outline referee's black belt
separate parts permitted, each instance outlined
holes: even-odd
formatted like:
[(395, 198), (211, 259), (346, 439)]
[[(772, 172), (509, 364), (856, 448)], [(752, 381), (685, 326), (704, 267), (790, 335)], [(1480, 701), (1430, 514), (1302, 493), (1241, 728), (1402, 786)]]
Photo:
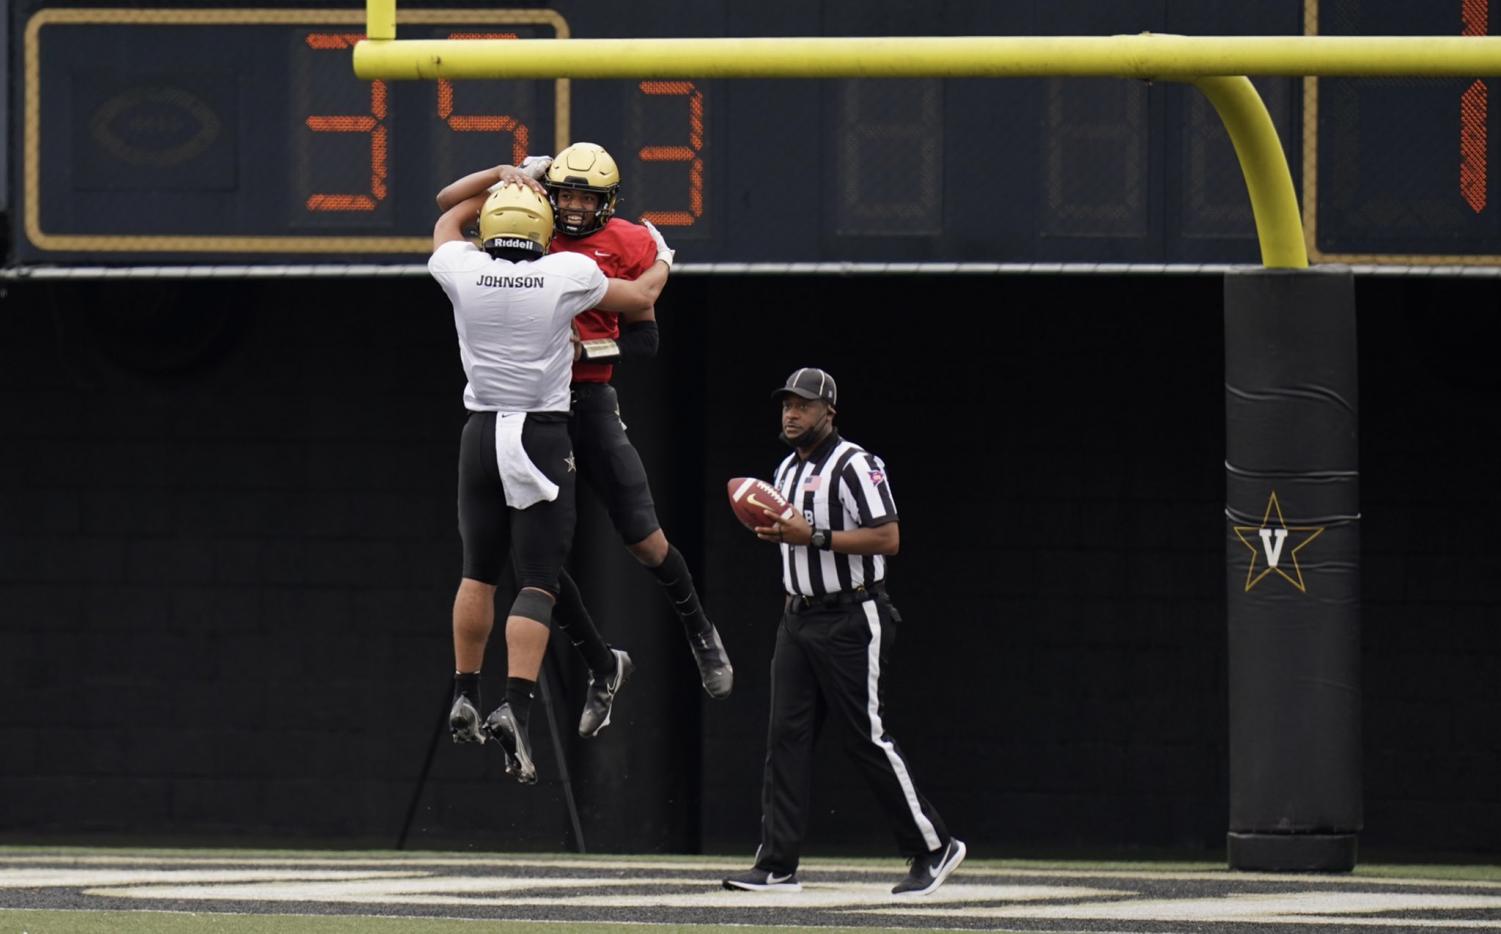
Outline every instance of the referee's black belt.
[(795, 595), (786, 595), (785, 610), (791, 614), (858, 604), (872, 599), (883, 600), (887, 597), (883, 582), (877, 582), (869, 587), (861, 587), (848, 591), (839, 591), (815, 596)]

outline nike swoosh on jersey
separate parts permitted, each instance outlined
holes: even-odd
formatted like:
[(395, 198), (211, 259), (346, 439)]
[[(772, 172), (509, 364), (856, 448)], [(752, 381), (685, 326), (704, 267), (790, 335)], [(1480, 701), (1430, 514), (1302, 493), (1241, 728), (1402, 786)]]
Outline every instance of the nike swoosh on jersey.
[(596, 250), (593, 251), (595, 256), (602, 257), (608, 257), (613, 255), (612, 253)]

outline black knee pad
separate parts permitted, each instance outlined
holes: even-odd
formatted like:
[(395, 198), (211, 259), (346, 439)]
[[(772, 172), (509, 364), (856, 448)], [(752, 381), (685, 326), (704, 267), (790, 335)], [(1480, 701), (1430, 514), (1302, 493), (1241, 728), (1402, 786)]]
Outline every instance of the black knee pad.
[(549, 626), (555, 601), (551, 596), (541, 591), (527, 587), (520, 590), (512, 604), (509, 615), (525, 617)]

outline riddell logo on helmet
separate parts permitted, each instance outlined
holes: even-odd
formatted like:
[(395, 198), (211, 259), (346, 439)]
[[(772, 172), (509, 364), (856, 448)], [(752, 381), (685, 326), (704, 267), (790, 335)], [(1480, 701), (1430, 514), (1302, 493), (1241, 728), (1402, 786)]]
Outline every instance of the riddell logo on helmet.
[(539, 250), (539, 245), (531, 240), (505, 237), (497, 237), (487, 241), (486, 246), (491, 248), (528, 250), (535, 251)]

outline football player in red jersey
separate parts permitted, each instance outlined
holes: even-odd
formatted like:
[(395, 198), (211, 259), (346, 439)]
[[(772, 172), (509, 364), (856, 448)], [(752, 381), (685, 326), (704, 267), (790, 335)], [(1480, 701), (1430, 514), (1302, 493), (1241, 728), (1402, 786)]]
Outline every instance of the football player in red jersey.
[[(659, 342), (654, 310), (625, 316), (594, 309), (575, 318), (578, 336), (573, 377), (573, 411), (570, 427), (580, 476), (603, 501), (629, 552), (657, 578), (681, 619), (706, 692), (715, 699), (727, 697), (733, 688), (733, 670), (717, 631), (705, 614), (683, 556), (667, 539), (658, 521), (644, 466), (626, 433), (611, 379), (615, 362), (623, 358), (654, 356)], [(616, 216), (621, 178), (613, 158), (599, 145), (580, 142), (569, 146), (552, 159), (531, 156), (518, 168), (506, 165), (473, 173), (449, 185), (437, 196), (440, 209), (505, 181), (522, 180), (547, 194), (554, 208), (556, 234), (550, 250), (576, 252), (592, 257), (606, 276), (634, 280), (661, 261), (670, 268), (674, 255), (651, 223), (636, 224)], [(593, 736), (608, 723), (614, 696), (634, 668), (627, 653), (608, 647), (596, 630), (572, 581), (567, 579), (554, 618), (584, 656), (591, 672), (590, 687), (579, 729), (581, 736)]]

